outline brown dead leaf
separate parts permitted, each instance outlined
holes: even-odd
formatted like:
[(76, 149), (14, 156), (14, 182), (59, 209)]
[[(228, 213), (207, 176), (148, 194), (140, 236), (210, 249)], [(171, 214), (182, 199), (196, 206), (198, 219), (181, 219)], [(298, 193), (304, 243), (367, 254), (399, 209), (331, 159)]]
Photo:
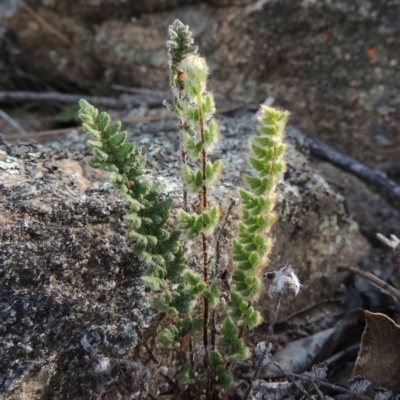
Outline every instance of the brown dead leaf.
[(392, 319), (385, 315), (380, 313), (373, 313), (365, 310), (366, 325), (361, 340), (361, 347), (353, 371), (353, 376), (360, 375), (371, 382), (374, 387), (381, 387), (400, 394), (400, 326), (395, 323)]

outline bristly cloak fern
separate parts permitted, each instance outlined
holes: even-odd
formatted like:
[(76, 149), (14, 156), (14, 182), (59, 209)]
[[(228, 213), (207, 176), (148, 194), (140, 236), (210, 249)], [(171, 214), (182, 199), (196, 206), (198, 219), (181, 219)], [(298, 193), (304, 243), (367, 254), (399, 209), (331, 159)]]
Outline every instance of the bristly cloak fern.
[[(211, 277), (219, 271), (212, 271), (208, 249), (221, 216), (218, 204), (209, 202), (209, 192), (216, 183), (222, 170), (222, 160), (210, 160), (210, 155), (219, 139), (219, 128), (214, 116), (216, 110), (213, 95), (206, 88), (208, 69), (205, 59), (198, 55), (189, 28), (177, 20), (169, 28), (168, 48), (171, 86), (173, 90), (173, 100), (164, 103), (178, 117), (181, 143), (182, 173), (184, 207), (180, 214), (179, 228), (183, 231), (186, 240), (200, 239), (202, 243), (202, 264), (189, 269), (180, 240), (180, 230), (170, 231), (167, 224), (173, 200), (160, 198), (160, 185), (142, 179), (146, 160), (134, 142), (126, 143), (127, 132), (120, 132), (120, 122), (111, 123), (108, 113), (102, 113), (84, 100), (80, 101), (80, 115), (85, 131), (92, 137), (88, 142), (96, 157), (89, 162), (91, 166), (108, 172), (110, 181), (123, 195), (129, 208), (123, 218), (128, 224), (127, 236), (132, 240), (132, 250), (148, 267), (142, 279), (154, 291), (152, 307), (170, 316), (173, 323), (160, 332), (158, 339), (165, 347), (177, 352), (177, 357), (182, 361), (176, 376), (178, 385), (201, 385), (196, 389), (216, 398), (216, 391), (230, 388), (235, 383), (229, 372), (232, 362), (246, 360), (251, 355), (242, 338), (245, 327), (252, 329), (262, 321), (259, 312), (253, 308), (261, 289), (260, 274), (266, 266), (272, 246), (270, 231), (277, 217), (273, 210), (276, 202), (276, 186), (285, 169), (283, 157), (286, 147), (283, 141), (288, 113), (264, 106), (260, 107), (259, 134), (250, 141), (251, 155), (248, 160), (255, 171), (254, 175), (244, 177), (249, 190), (240, 190), (242, 217), (237, 238), (233, 242), (233, 270), (226, 268), (232, 279), (232, 284), (224, 287)], [(222, 295), (229, 299), (228, 315), (217, 330), (215, 308)], [(202, 330), (203, 334), (202, 346), (191, 342)], [(196, 203), (189, 206), (190, 198)], [(199, 363), (198, 354), (203, 362)]]
[(253, 154), (249, 158), (250, 163), (255, 171), (255, 176), (246, 176), (245, 180), (250, 190), (239, 190), (242, 208), (242, 220), (239, 225), (239, 234), (237, 239), (233, 240), (233, 258), (235, 262), (233, 275), (234, 287), (231, 304), (231, 316), (237, 318), (240, 325), (246, 325), (251, 328), (259, 324), (261, 320), (258, 312), (250, 305), (259, 295), (261, 288), (260, 274), (267, 265), (268, 257), (272, 248), (272, 241), (268, 236), (273, 225), (278, 218), (273, 209), (277, 200), (276, 187), (286, 168), (285, 162), (283, 158), (287, 145), (283, 143), (285, 131), (285, 127), (289, 113), (266, 106), (262, 106), (259, 113), (259, 135), (252, 138), (250, 145)]
[(143, 277), (144, 281), (155, 290), (162, 290), (166, 288), (165, 278), (175, 282), (180, 282), (185, 265), (181, 246), (179, 240), (179, 230), (169, 234), (167, 226), (172, 200), (168, 198), (160, 201), (160, 185), (143, 180), (142, 176), (145, 163), (141, 150), (137, 148), (134, 142), (126, 143), (127, 131), (120, 132), (121, 122), (116, 122), (111, 124), (109, 115), (105, 112), (99, 113), (97, 109), (84, 100), (80, 100), (79, 116), (83, 122), (84, 130), (93, 138), (87, 142), (92, 147), (95, 157), (88, 163), (94, 168), (101, 169), (108, 172), (110, 180), (116, 189), (121, 191), (129, 208), (123, 219), (130, 225), (126, 235), (133, 241), (132, 250), (149, 267)]

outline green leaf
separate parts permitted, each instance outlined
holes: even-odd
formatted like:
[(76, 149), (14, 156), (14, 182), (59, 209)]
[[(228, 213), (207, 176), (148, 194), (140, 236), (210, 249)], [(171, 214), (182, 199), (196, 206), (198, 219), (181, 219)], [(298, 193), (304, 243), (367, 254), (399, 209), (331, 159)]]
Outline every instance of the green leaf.
[(118, 155), (121, 157), (126, 157), (133, 151), (135, 147), (135, 143), (133, 142), (125, 144), (118, 148)]
[(205, 119), (208, 120), (216, 111), (216, 109), (214, 99), (212, 92), (207, 92), (203, 98), (203, 101), (202, 106)]
[(110, 163), (102, 161), (96, 158), (93, 159), (89, 161), (89, 164), (92, 168), (104, 170), (104, 171), (117, 173), (119, 172), (117, 167), (114, 165)]
[(206, 235), (210, 235), (214, 230), (218, 224), (220, 217), (220, 211), (218, 205), (214, 206), (210, 209), (202, 212), (202, 219), (203, 223), (202, 232)]
[(132, 227), (136, 229), (140, 228), (142, 222), (141, 218), (136, 214), (138, 213), (132, 213), (132, 212), (123, 216), (123, 219), (131, 224)]
[(196, 376), (190, 365), (186, 364), (185, 364), (177, 375), (177, 379), (180, 385), (190, 385), (194, 384), (200, 380), (200, 376)]
[(186, 131), (182, 135), (182, 139), (185, 147), (189, 153), (189, 156), (193, 159), (198, 159), (201, 153), (202, 147), (202, 142), (200, 141), (196, 143), (192, 138)]
[(200, 276), (190, 271), (189, 270), (186, 274), (186, 278), (188, 283), (193, 286), (197, 286), (202, 280)]
[(194, 182), (195, 187), (197, 188), (197, 191), (201, 188), (203, 184), (203, 180), (201, 171), (199, 170), (198, 170), (195, 175)]
[(148, 236), (140, 233), (132, 229), (130, 230), (128, 230), (127, 235), (130, 239), (134, 240), (136, 243), (141, 244), (147, 246), (148, 244)]
[(256, 296), (259, 292), (261, 286), (261, 282), (258, 277), (252, 276), (247, 276), (244, 281), (237, 283), (236, 288), (241, 294), (244, 297), (248, 298), (252, 298)]
[(118, 133), (111, 137), (109, 141), (110, 144), (115, 147), (120, 147), (125, 141), (127, 137), (127, 132), (125, 131)]
[(217, 350), (210, 351), (210, 362), (212, 370), (215, 376), (217, 382), (216, 387), (219, 390), (224, 389), (228, 389), (232, 386), (234, 382), (232, 377), (227, 372), (225, 368), (225, 363), (221, 355)]
[(95, 148), (102, 149), (103, 145), (103, 143), (99, 141), (96, 141), (88, 140), (87, 143), (90, 147)]
[(193, 318), (189, 315), (182, 320), (178, 321), (178, 326), (180, 337), (184, 337), (184, 336), (188, 335), (192, 336), (201, 331), (202, 331), (203, 327), (203, 318), (199, 317), (200, 318), (191, 319)]
[(209, 123), (207, 127), (204, 131), (204, 148), (209, 151), (212, 147), (214, 145), (218, 142), (218, 139), (219, 129), (217, 121), (213, 118)]
[(252, 139), (255, 143), (260, 145), (263, 147), (272, 148), (270, 147), (275, 147), (276, 145), (277, 140), (276, 139), (272, 137), (262, 136), (257, 136)]
[(182, 166), (182, 175), (183, 181), (185, 185), (190, 186), (194, 184), (194, 174), (192, 170), (188, 165), (184, 164)]
[(93, 148), (93, 151), (97, 157), (100, 161), (107, 161), (108, 159), (108, 154), (102, 150), (97, 148)]
[(227, 317), (224, 322), (220, 332), (222, 337), (218, 340), (218, 344), (225, 347), (228, 347), (228, 351), (224, 358), (228, 361), (242, 361), (250, 357), (250, 352), (248, 348), (244, 345), (244, 341), (238, 337), (239, 331), (232, 319), (233, 318)]
[(83, 125), (84, 130), (89, 134), (96, 140), (101, 140), (101, 136), (99, 131), (96, 129), (91, 127), (89, 124), (85, 123)]
[(209, 289), (204, 288), (206, 289), (203, 292), (204, 297), (205, 297), (209, 300), (209, 304), (211, 308), (213, 308), (219, 303), (220, 292), (218, 287), (215, 282), (211, 283)]
[(238, 283), (239, 282), (244, 282), (247, 277), (248, 276), (246, 272), (238, 268), (235, 268), (232, 278), (233, 278), (234, 282)]
[(210, 186), (214, 184), (218, 179), (220, 174), (221, 173), (223, 164), (221, 160), (218, 160), (214, 163), (208, 162), (206, 166), (206, 179), (204, 183), (208, 186)]
[(251, 329), (259, 325), (262, 321), (261, 314), (257, 311), (255, 311), (253, 307), (250, 307), (247, 313), (244, 318), (240, 321), (242, 325), (246, 325)]
[(238, 337), (239, 330), (234, 323), (232, 319), (233, 318), (227, 317), (224, 321), (224, 322), (220, 331), (221, 336), (219, 340), (218, 339), (218, 344), (219, 344), (226, 347), (232, 345)]
[(184, 117), (186, 120), (194, 125), (198, 125), (200, 120), (199, 116), (199, 112), (197, 106), (192, 106), (188, 104), (190, 103), (184, 102), (183, 103), (183, 111)]
[[(159, 295), (155, 296), (152, 302), (152, 306), (160, 311), (172, 316), (177, 316), (178, 312), (175, 307), (170, 307), (169, 304), (170, 301), (172, 296), (168, 293), (165, 295)], [(178, 330), (175, 327), (176, 331)]]
[(282, 175), (285, 171), (286, 170), (286, 166), (284, 162), (276, 162), (273, 167), (272, 174), (274, 175), (278, 175), (278, 176)]
[(264, 174), (268, 174), (270, 172), (270, 168), (269, 163), (267, 163), (258, 159), (251, 157), (249, 157), (249, 161), (253, 168), (257, 171)]
[(269, 149), (257, 146), (255, 143), (251, 143), (251, 148), (256, 156), (260, 159), (264, 159), (265, 161), (269, 161), (272, 159), (272, 155)]
[(106, 112), (103, 112), (99, 114), (96, 119), (96, 125), (100, 132), (107, 128), (108, 125), (110, 121), (110, 117), (109, 116)]
[(117, 121), (112, 124), (104, 131), (102, 136), (106, 139), (108, 139), (113, 136), (120, 130), (121, 126), (121, 122)]
[[(172, 306), (181, 314), (185, 314), (189, 313), (192, 308), (193, 302), (195, 298), (195, 294), (191, 291), (186, 289), (185, 285), (181, 284), (175, 292), (174, 290), (173, 297), (173, 301), (171, 302), (171, 306)], [(199, 285), (203, 285), (205, 284), (201, 284)]]
[(277, 160), (281, 158), (285, 152), (288, 146), (286, 145), (288, 144), (282, 144), (278, 146), (277, 146), (275, 150), (275, 160)]
[(180, 346), (178, 339), (177, 341), (178, 333), (178, 329), (174, 326), (170, 326), (169, 328), (165, 328), (163, 331), (162, 330), (158, 336), (158, 340), (165, 346), (170, 349), (177, 348)]
[(128, 194), (124, 196), (126, 202), (128, 203), (129, 207), (136, 211), (138, 211), (144, 208), (145, 208), (144, 205), (134, 198)]
[(143, 275), (141, 278), (142, 281), (153, 290), (158, 291), (167, 289), (167, 283), (164, 278), (160, 278), (156, 276), (147, 275)]

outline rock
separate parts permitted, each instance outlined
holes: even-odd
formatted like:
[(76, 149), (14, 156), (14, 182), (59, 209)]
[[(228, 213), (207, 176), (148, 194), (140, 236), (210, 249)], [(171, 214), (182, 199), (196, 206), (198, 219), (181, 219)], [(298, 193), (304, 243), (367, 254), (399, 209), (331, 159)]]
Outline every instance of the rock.
[(202, 55), (206, 56), (210, 66), (211, 87), (219, 100), (255, 105), (269, 97), (292, 113), (292, 122), (307, 134), (326, 141), (336, 149), (372, 165), (389, 156), (376, 146), (374, 134), (369, 127), (375, 122), (387, 133), (387, 139), (395, 144), (398, 140), (399, 113), (395, 113), (399, 106), (399, 89), (400, 72), (396, 65), (398, 59), (400, 0), (317, 1), (313, 0), (294, 2), (290, 0), (233, 1), (217, 0), (207, 2), (176, 0), (151, 1), (141, 2), (121, 0), (94, 0), (83, 2), (37, 0), (29, 2), (31, 13), (19, 1), (7, 0), (0, 8), (7, 34), (0, 34), (0, 54), (5, 63), (6, 88), (26, 90), (28, 76), (16, 77), (12, 72), (20, 69), (52, 84), (55, 76), (62, 83), (73, 84), (90, 91), (110, 95), (110, 84), (118, 84), (164, 90), (168, 88), (167, 54), (165, 46), (168, 26), (177, 18), (189, 25)]
[[(91, 372), (81, 341), (85, 334), (98, 332), (92, 343), (104, 342), (103, 331), (108, 345), (103, 347), (104, 357), (112, 363), (142, 362), (135, 348), (137, 338), (129, 317), (130, 309), (137, 307), (149, 323), (153, 315), (148, 305), (151, 296), (142, 285), (139, 276), (144, 267), (129, 250), (122, 219), (125, 207), (121, 198), (105, 181), (105, 175), (86, 167), (85, 160), (90, 152), (83, 137), (72, 134), (62, 143), (44, 146), (33, 143), (0, 144), (0, 228), (1, 232), (0, 263), (0, 346), (2, 353), (0, 364), (0, 394), (7, 400), (87, 399), (91, 389), (95, 393), (99, 383)], [(292, 264), (303, 285), (298, 298), (288, 297), (282, 304), (282, 317), (323, 300), (335, 298), (341, 277), (336, 273), (336, 266), (344, 264), (354, 265), (368, 253), (369, 247), (343, 206), (343, 198), (336, 194), (323, 178), (313, 170), (304, 155), (292, 147), (287, 155), (288, 170), (279, 188), (279, 221), (273, 231), (276, 241), (268, 270), (273, 270), (282, 264)], [(176, 122), (167, 121), (133, 126), (129, 130), (131, 135), (148, 156), (147, 178), (163, 181), (165, 194), (174, 197), (177, 206), (180, 199), (180, 182), (176, 174), (179, 168)], [(247, 117), (240, 119), (224, 119), (221, 124), (222, 142), (216, 154), (224, 159), (224, 173), (213, 197), (225, 210), (233, 197), (237, 198), (236, 186), (241, 184), (241, 176), (249, 169), (245, 160), (248, 139), (252, 131), (253, 119)], [(230, 240), (237, 228), (238, 211), (236, 206), (222, 242), (228, 252)], [(264, 316), (268, 318), (270, 303), (266, 295), (262, 295), (258, 305)], [(161, 324), (157, 316), (146, 335), (152, 342)], [(106, 398), (121, 398), (117, 391)], [(196, 245), (192, 244), (192, 252), (196, 255)], [(175, 208), (171, 224), (176, 216)]]

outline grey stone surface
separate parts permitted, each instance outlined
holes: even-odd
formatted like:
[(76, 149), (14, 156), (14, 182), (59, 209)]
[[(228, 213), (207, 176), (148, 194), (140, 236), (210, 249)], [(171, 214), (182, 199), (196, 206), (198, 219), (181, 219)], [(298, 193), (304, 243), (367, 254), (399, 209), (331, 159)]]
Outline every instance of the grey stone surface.
[[(95, 393), (99, 383), (92, 374), (80, 342), (89, 329), (104, 329), (109, 345), (101, 350), (119, 366), (123, 360), (139, 362), (144, 359), (139, 349), (135, 350), (136, 338), (128, 313), (134, 306), (138, 307), (149, 322), (152, 314), (147, 305), (151, 298), (140, 282), (139, 275), (143, 268), (129, 251), (121, 218), (125, 207), (119, 196), (105, 181), (105, 176), (85, 166), (85, 158), (90, 152), (83, 137), (72, 133), (65, 142), (47, 146), (25, 143), (0, 145), (0, 280), (0, 346), (2, 354), (0, 365), (0, 395), (9, 400), (88, 399), (90, 389)], [(336, 267), (344, 263), (353, 265), (368, 254), (369, 247), (343, 206), (343, 199), (335, 193), (322, 177), (313, 170), (304, 156), (292, 148), (287, 154), (288, 170), (279, 189), (278, 207), (280, 219), (273, 231), (276, 242), (269, 269), (274, 270), (278, 265), (291, 263), (304, 286), (295, 302), (291, 296), (282, 305), (282, 316), (329, 298), (337, 298), (341, 278), (336, 272)], [(164, 186), (164, 193), (174, 197), (178, 207), (180, 197), (175, 123), (165, 122), (138, 125), (130, 128), (131, 135), (144, 150), (148, 159), (147, 179), (160, 179)], [(236, 186), (241, 184), (241, 176), (249, 169), (245, 159), (248, 139), (252, 132), (253, 118), (225, 119), (221, 126), (222, 143), (216, 152), (224, 161), (224, 173), (213, 197), (225, 210), (232, 198), (237, 198)], [(230, 240), (235, 233), (240, 216), (236, 206), (223, 239), (223, 247), (229, 254)], [(151, 323), (146, 336), (158, 352), (154, 339), (163, 324), (159, 317)], [(270, 301), (263, 294), (258, 305), (264, 316), (268, 316)], [(107, 394), (107, 399), (122, 398), (117, 390)], [(189, 247), (193, 258), (198, 252), (198, 245), (194, 243)], [(177, 211), (175, 207), (171, 221), (173, 225)], [(153, 383), (150, 388), (161, 388)]]

